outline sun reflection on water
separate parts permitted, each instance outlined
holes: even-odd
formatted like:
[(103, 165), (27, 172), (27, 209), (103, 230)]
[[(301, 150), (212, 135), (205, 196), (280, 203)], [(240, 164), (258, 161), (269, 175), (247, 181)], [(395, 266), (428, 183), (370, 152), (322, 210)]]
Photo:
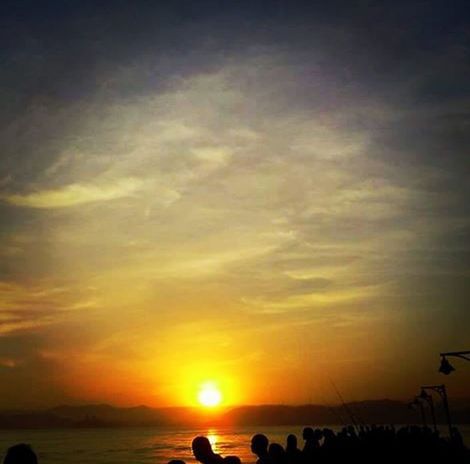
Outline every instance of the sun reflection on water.
[(220, 440), (216, 430), (210, 429), (207, 433), (207, 437), (211, 445), (213, 450), (215, 453), (219, 453), (220, 451), (218, 445), (218, 443)]

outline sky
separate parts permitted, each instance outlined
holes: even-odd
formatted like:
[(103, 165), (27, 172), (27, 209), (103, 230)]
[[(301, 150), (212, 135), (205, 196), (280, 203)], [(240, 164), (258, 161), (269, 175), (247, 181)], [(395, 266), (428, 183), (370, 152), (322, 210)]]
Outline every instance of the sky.
[(439, 352), (470, 349), (469, 273), (470, 21), (467, 1), (204, 1), (131, 1), (95, 2), (69, 0), (58, 2), (5, 1), (1, 5), (0, 144), (0, 408), (19, 408), (88, 403), (163, 406), (196, 404), (198, 388), (210, 381), (222, 392), (223, 405), (338, 403), (334, 385), (348, 401), (380, 398), (409, 399), (419, 392), (419, 385), (446, 382), (451, 398), (469, 396), (470, 365), (456, 359), (457, 371), (447, 378), (438, 373)]

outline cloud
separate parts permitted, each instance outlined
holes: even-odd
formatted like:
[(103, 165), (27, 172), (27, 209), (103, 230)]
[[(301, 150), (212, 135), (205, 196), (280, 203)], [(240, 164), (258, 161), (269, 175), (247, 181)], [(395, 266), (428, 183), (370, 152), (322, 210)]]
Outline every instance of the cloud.
[(12, 281), (0, 281), (0, 337), (4, 336), (9, 333), (27, 333), (55, 324), (66, 319), (79, 312), (87, 310), (96, 306), (96, 302), (92, 299), (93, 291), (87, 288), (85, 289), (75, 288), (71, 286), (66, 287), (49, 278), (42, 281), (35, 281), (31, 279), (29, 283), (20, 283)]
[(27, 194), (17, 194), (3, 195), (1, 198), (5, 201), (16, 206), (31, 208), (47, 209), (54, 208), (66, 208), (88, 203), (109, 201), (130, 196), (134, 194), (141, 188), (142, 184), (140, 180), (133, 178), (124, 178), (116, 181), (106, 183), (102, 185), (92, 184), (81, 184), (79, 183), (67, 185), (59, 189), (38, 191)]
[[(246, 359), (257, 352), (257, 377), (269, 378), (272, 362), (291, 352), (282, 344), (296, 343), (296, 326), (305, 329), (302, 346), (307, 354), (312, 339), (325, 354), (325, 362), (336, 362), (334, 354), (354, 351), (361, 360), (377, 353), (396, 354), (410, 339), (418, 352), (452, 341), (467, 342), (464, 280), (468, 275), (468, 186), (464, 178), (468, 147), (467, 48), (456, 45), (462, 29), (435, 26), (443, 17), (419, 6), (392, 5), (360, 8), (317, 8), (295, 15), (295, 6), (288, 6), (280, 22), (254, 6), (214, 17), (199, 5), (190, 15), (191, 28), (138, 6), (139, 21), (125, 9), (66, 19), (63, 28), (45, 28), (46, 41), (10, 25), (6, 72), (0, 77), (0, 116), (7, 122), (1, 128), (0, 204), (2, 219), (0, 226), (0, 305), (0, 367), (10, 372), (14, 400), (14, 375), (22, 361), (8, 350), (34, 334), (41, 334), (40, 346), (31, 345), (28, 357), (31, 367), (55, 359), (60, 372), (65, 357), (79, 374), (69, 379), (87, 379), (87, 361), (100, 373), (102, 365), (132, 364), (126, 379), (145, 373), (150, 379), (142, 389), (148, 391), (168, 385), (157, 373), (166, 371), (165, 360), (177, 355), (181, 367), (196, 355), (202, 359), (223, 353), (223, 359)], [(109, 13), (128, 31), (138, 26), (138, 34), (108, 34)], [(400, 27), (410, 19), (427, 22), (420, 30)], [(187, 324), (188, 330), (178, 333), (178, 324)], [(124, 386), (115, 376), (109, 384)], [(367, 379), (377, 387), (382, 379)], [(231, 21), (231, 13), (245, 21)], [(10, 341), (2, 353), (2, 339)]]

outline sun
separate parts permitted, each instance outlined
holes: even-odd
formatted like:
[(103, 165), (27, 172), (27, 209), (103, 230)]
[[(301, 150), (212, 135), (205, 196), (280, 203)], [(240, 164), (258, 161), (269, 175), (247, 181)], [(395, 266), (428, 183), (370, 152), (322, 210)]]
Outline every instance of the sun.
[(222, 399), (222, 395), (220, 391), (215, 384), (209, 382), (202, 385), (199, 392), (198, 396), (198, 400), (201, 405), (207, 408), (213, 408), (217, 406), (221, 403)]

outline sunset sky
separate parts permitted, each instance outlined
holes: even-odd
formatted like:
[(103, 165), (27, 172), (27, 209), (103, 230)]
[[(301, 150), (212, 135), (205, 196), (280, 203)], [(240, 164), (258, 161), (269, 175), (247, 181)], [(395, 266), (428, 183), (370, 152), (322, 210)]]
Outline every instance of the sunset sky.
[(455, 361), (456, 372), (446, 378), (437, 372), (440, 351), (470, 349), (469, 212), (470, 82), (470, 34), (466, 1), (193, 1), (116, 1), (99, 3), (71, 0), (59, 2), (2, 1), (0, 104), (0, 408), (105, 402), (117, 405), (193, 405), (204, 382), (217, 385), (225, 405), (273, 403), (338, 403), (333, 382), (347, 400), (413, 397), (422, 383), (446, 383), (452, 397), (470, 396), (470, 363)]

